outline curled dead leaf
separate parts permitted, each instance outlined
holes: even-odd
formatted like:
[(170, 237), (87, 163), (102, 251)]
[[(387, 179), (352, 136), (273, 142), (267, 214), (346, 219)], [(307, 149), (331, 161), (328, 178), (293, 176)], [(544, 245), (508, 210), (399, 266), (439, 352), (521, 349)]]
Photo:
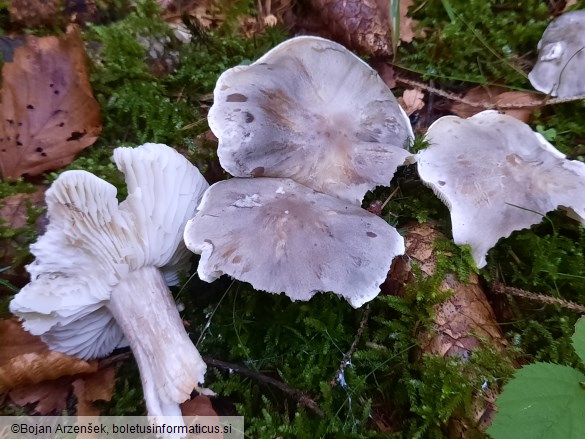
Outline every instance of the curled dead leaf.
[[(400, 22), (400, 40), (406, 43), (411, 43), (415, 35), (415, 28), (418, 22), (408, 16), (409, 8), (413, 5), (414, 1), (412, 0), (400, 0), (399, 4)], [(377, 0), (380, 2), (387, 2), (387, 0)]]
[(49, 351), (46, 345), (38, 337), (34, 336), (23, 330), (21, 325), (16, 318), (0, 321), (0, 393), (16, 388), (40, 383), (49, 380), (54, 380), (60, 377), (84, 373), (97, 372), (97, 361), (85, 361), (57, 352)]
[(76, 407), (78, 416), (100, 416), (100, 411), (94, 403), (97, 401), (110, 401), (112, 397), (114, 389), (116, 372), (115, 367), (108, 367), (89, 375), (85, 375), (77, 379), (72, 383), (74, 395), (77, 397), (77, 405)]
[(421, 110), (424, 106), (424, 93), (419, 89), (410, 89), (404, 91), (403, 96), (398, 99), (401, 106), (409, 116), (417, 111)]
[[(207, 396), (199, 395), (181, 404), (181, 412), (184, 417), (216, 417), (215, 421), (207, 421), (215, 425), (220, 426), (220, 424), (217, 412), (213, 409), (211, 401)], [(213, 433), (209, 435), (209, 439), (223, 439), (223, 434), (219, 433)], [(188, 439), (191, 436), (187, 436)]]
[(67, 400), (70, 393), (70, 384), (74, 377), (62, 377), (57, 379), (43, 382), (14, 389), (9, 392), (10, 399), (17, 405), (22, 407), (30, 404), (34, 405), (34, 411), (42, 415), (59, 414), (67, 408)]
[(100, 108), (93, 96), (89, 82), (85, 51), (78, 26), (71, 25), (66, 34), (60, 37), (51, 36), (45, 37), (28, 36), (24, 45), (15, 49), (13, 62), (4, 63), (2, 71), (2, 83), (0, 113), (0, 170), (3, 179), (14, 179), (24, 174), (35, 175), (51, 169), (57, 169), (71, 162), (77, 153), (94, 143), (101, 131)]
[(181, 404), (181, 411), (183, 416), (218, 416), (218, 415), (212, 406), (211, 400), (207, 396), (199, 395), (189, 400), (188, 400)]

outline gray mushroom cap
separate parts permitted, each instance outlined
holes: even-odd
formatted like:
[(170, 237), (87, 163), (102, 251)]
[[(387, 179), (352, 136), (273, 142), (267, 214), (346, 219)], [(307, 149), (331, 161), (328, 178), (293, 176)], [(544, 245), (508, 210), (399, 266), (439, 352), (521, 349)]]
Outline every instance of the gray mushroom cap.
[(454, 241), (458, 244), (470, 244), (475, 262), (480, 267), (485, 265), (487, 251), (495, 245), (500, 238), (509, 236), (513, 232), (541, 222), (546, 213), (560, 207), (570, 210), (581, 222), (585, 222), (585, 164), (568, 160), (539, 134), (532, 131), (529, 126), (514, 118), (491, 111), (484, 111), (466, 120), (453, 116), (446, 116), (435, 122), (428, 130), (427, 137), (431, 145), (418, 155), (418, 171), (421, 177), (450, 208)]
[(235, 179), (215, 183), (205, 194), (194, 218), (188, 222), (185, 231), (185, 242), (188, 248), (201, 256), (198, 272), (201, 279), (210, 282), (225, 273), (237, 279), (251, 283), (254, 288), (273, 293), (285, 292), (292, 300), (309, 300), (317, 291), (332, 291), (348, 300), (355, 308), (374, 298), (379, 292), (379, 286), (385, 279), (393, 258), (404, 253), (404, 239), (382, 219), (356, 206), (350, 205), (335, 198), (312, 190), (289, 179), (275, 178)]
[(567, 12), (554, 20), (547, 28), (538, 44), (538, 61), (529, 75), (529, 79), (534, 88), (545, 93), (549, 93), (553, 96), (564, 97), (571, 97), (585, 94), (585, 10)]
[(405, 148), (413, 135), (408, 118), (389, 89), (373, 69), (341, 45), (319, 37), (298, 37), (280, 44), (251, 65), (232, 68), (221, 75), (214, 90), (214, 103), (208, 115), (210, 127), (219, 140), (218, 154), (222, 167), (236, 177), (286, 177), (318, 191), (359, 204), (367, 191), (378, 185), (388, 185), (397, 167), (405, 163), (411, 155)]

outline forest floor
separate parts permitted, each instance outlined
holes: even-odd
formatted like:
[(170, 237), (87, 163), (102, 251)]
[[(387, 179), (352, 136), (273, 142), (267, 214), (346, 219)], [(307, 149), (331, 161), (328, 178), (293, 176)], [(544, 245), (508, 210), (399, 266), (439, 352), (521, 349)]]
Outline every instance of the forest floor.
[[(284, 40), (299, 34), (315, 34), (339, 40), (376, 70), (408, 114), (416, 137), (414, 148), (425, 149), (424, 135), (431, 124), (444, 115), (467, 117), (491, 108), (521, 119), (572, 160), (585, 161), (585, 100), (560, 102), (534, 90), (527, 77), (537, 58), (537, 45), (548, 23), (565, 12), (585, 8), (585, 1), (416, 0), (360, 2), (369, 6), (340, 18), (331, 12), (341, 0), (91, 1), (70, 2), (0, 2), (0, 46), (3, 62), (0, 130), (15, 150), (0, 156), (3, 180), (0, 184), (0, 415), (59, 414), (146, 415), (138, 370), (130, 350), (117, 350), (107, 358), (89, 361), (52, 357), (40, 339), (25, 332), (9, 310), (10, 299), (29, 281), (25, 266), (33, 260), (29, 248), (46, 227), (44, 192), (63, 170), (84, 169), (115, 185), (124, 199), (126, 185), (111, 159), (113, 148), (151, 142), (169, 144), (199, 168), (210, 184), (227, 178), (216, 157), (217, 141), (206, 122), (217, 77), (228, 68), (252, 62)], [(188, 333), (208, 365), (205, 386), (217, 393), (215, 397), (194, 396), (183, 408), (185, 414), (211, 413), (245, 416), (246, 437), (421, 438), (489, 437), (486, 428), (495, 420), (492, 437), (578, 437), (584, 418), (585, 391), (570, 393), (574, 405), (565, 407), (548, 394), (533, 403), (554, 418), (546, 436), (527, 428), (532, 421), (513, 417), (507, 435), (497, 428), (497, 397), (519, 368), (532, 364), (562, 365), (584, 379), (585, 335), (574, 334), (579, 315), (585, 313), (585, 229), (559, 211), (548, 213), (540, 224), (513, 233), (489, 251), (486, 266), (478, 270), (467, 247), (452, 243), (449, 210), (419, 178), (414, 165), (400, 167), (390, 185), (368, 193), (362, 206), (381, 217), (406, 237), (407, 256), (396, 259), (379, 296), (358, 310), (333, 294), (318, 294), (307, 302), (293, 302), (285, 296), (265, 293), (225, 276), (210, 284), (198, 279), (195, 268), (172, 290)], [(41, 90), (42, 72), (59, 72), (64, 89)], [(58, 104), (77, 109), (56, 120), (58, 93), (68, 96)], [(383, 49), (363, 43), (374, 32), (388, 43)], [(525, 386), (555, 387), (547, 374), (537, 383), (527, 378)], [(41, 65), (36, 75), (27, 68), (27, 52)], [(33, 133), (55, 120), (57, 128), (43, 131), (42, 143)], [(392, 7), (399, 12), (394, 20), (382, 19)], [(369, 25), (350, 29), (353, 16)], [(46, 112), (32, 118), (30, 106)], [(17, 146), (24, 141), (27, 149), (21, 157)]]

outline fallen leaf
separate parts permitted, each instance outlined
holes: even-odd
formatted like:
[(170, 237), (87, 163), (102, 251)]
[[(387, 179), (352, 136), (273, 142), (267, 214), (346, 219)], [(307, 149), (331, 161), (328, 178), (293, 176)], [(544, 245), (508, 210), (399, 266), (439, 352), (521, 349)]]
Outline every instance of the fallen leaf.
[(30, 207), (40, 208), (44, 206), (44, 195), (46, 188), (45, 186), (38, 186), (33, 193), (20, 193), (5, 197), (0, 200), (0, 217), (3, 221), (2, 225), (14, 229), (21, 228), (27, 226), (28, 220), (27, 209)]
[(215, 29), (221, 26), (225, 19), (224, 15), (220, 13), (217, 6), (213, 0), (156, 0), (163, 10), (163, 17), (167, 22), (176, 24), (183, 23), (183, 18), (188, 17), (195, 19), (198, 25), (207, 30)]
[(94, 403), (99, 400), (104, 401), (110, 401), (112, 397), (115, 383), (115, 367), (108, 367), (87, 376), (83, 376), (75, 380), (72, 384), (77, 401), (76, 407), (78, 416), (99, 416), (100, 412)]
[(569, 11), (571, 8), (577, 4), (577, 0), (567, 0), (564, 8), (562, 12), (564, 13)]
[(51, 169), (57, 169), (71, 162), (77, 153), (94, 143), (101, 130), (99, 105), (93, 96), (89, 82), (85, 51), (78, 26), (70, 25), (66, 34), (60, 37), (51, 36), (43, 37), (28, 36), (24, 45), (15, 49), (13, 62), (4, 63), (2, 71), (2, 83), (0, 113), (0, 170), (3, 179), (14, 179), (24, 174), (35, 175)]
[(192, 399), (188, 400), (181, 404), (181, 411), (183, 416), (219, 416), (213, 408), (211, 401), (207, 396), (202, 395), (198, 395)]
[(8, 0), (8, 9), (11, 22), (20, 24), (21, 26), (31, 28), (50, 24), (56, 19), (63, 2), (60, 0)]
[(398, 99), (399, 102), (402, 107), (409, 116), (424, 107), (424, 95), (420, 89), (408, 89), (410, 90), (405, 90), (402, 97)]
[[(208, 420), (207, 424), (211, 423), (218, 426), (220, 425), (218, 415), (213, 408), (210, 400), (207, 396), (201, 395), (196, 396), (196, 397), (181, 404), (181, 412), (184, 417), (215, 417), (215, 421)], [(217, 434), (210, 434), (205, 438), (216, 439), (221, 439), (225, 436), (219, 433)], [(191, 436), (187, 436), (188, 439)]]
[(12, 401), (19, 406), (24, 406), (30, 404), (34, 404), (34, 410), (42, 415), (55, 414), (59, 414), (67, 408), (67, 399), (69, 395), (72, 377), (61, 377), (61, 378), (19, 388), (9, 392), (9, 396)]
[(496, 110), (498, 106), (515, 105), (527, 105), (523, 108), (503, 109), (503, 113), (516, 118), (524, 122), (528, 122), (534, 112), (538, 107), (531, 105), (535, 102), (540, 101), (539, 97), (533, 93), (513, 91), (507, 91), (502, 87), (476, 87), (471, 89), (465, 94), (464, 99), (467, 101), (485, 105), (479, 106), (469, 105), (463, 102), (456, 102), (451, 107), (451, 112), (461, 117), (466, 118), (470, 117), (486, 109), (486, 106), (495, 105)]
[(97, 361), (84, 361), (59, 352), (49, 351), (47, 346), (43, 343), (39, 337), (34, 336), (23, 330), (16, 318), (6, 320), (0, 320), (0, 393), (13, 389), (56, 379), (63, 376), (95, 372), (97, 371)]
[(400, 0), (399, 10), (400, 14), (400, 40), (407, 43), (411, 43), (415, 35), (414, 30), (418, 22), (408, 16), (408, 9), (413, 5), (414, 1), (412, 0)]

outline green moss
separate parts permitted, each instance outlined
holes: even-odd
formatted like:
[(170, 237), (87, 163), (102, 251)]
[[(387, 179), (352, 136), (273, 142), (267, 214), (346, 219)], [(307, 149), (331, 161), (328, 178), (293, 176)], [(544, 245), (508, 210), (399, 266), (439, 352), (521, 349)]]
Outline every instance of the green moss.
[[(136, 12), (118, 22), (108, 25), (91, 27), (85, 37), (93, 51), (91, 79), (95, 94), (102, 108), (104, 129), (98, 146), (136, 145), (147, 142), (158, 142), (188, 150), (190, 158), (203, 169), (216, 157), (215, 150), (206, 147), (200, 135), (208, 130), (206, 115), (209, 97), (220, 74), (229, 68), (258, 57), (275, 44), (285, 39), (286, 35), (281, 29), (273, 28), (253, 39), (247, 39), (221, 28), (212, 32), (206, 32), (193, 28), (193, 41), (189, 44), (180, 44), (174, 37), (169, 27), (162, 19), (157, 5), (152, 1), (137, 2)], [(167, 74), (155, 76), (152, 70), (152, 60), (148, 60), (148, 51), (139, 43), (156, 41), (164, 47), (164, 53), (160, 57), (170, 59), (172, 66)], [(238, 1), (222, 6), (227, 18), (236, 15), (245, 2)]]
[(99, 404), (102, 416), (146, 416), (146, 411), (143, 396), (139, 370), (133, 358), (129, 360), (121, 363), (116, 372), (116, 377), (115, 386), (111, 402)]
[(505, 0), (432, 0), (423, 2), (419, 1), (410, 9), (415, 12), (414, 18), (420, 20), (420, 29), (424, 29), (424, 36), (415, 39), (411, 45), (404, 46), (398, 55), (399, 64), (410, 70), (417, 71), (426, 78), (433, 78), (450, 83), (464, 82), (480, 84), (503, 83), (511, 87), (532, 88), (527, 80), (524, 59), (527, 54), (535, 54), (536, 45), (549, 21), (549, 14), (547, 4), (539, 0), (529, 0), (521, 2), (513, 2)]
[(548, 134), (546, 137), (554, 146), (562, 152), (567, 154), (568, 158), (575, 160), (585, 161), (585, 123), (585, 102), (581, 101), (579, 102), (569, 103), (545, 107), (541, 110), (536, 112), (533, 124), (541, 134)]

